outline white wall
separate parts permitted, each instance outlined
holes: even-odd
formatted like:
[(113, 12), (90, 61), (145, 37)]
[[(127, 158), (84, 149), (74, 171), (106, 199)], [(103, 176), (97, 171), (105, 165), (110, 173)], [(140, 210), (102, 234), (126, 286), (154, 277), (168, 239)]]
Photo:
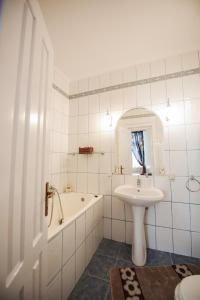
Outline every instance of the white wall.
[(50, 183), (54, 185), (60, 192), (63, 192), (66, 186), (67, 178), (67, 163), (68, 141), (68, 125), (69, 103), (69, 99), (63, 94), (65, 93), (66, 95), (69, 93), (68, 89), (69, 85), (68, 81), (65, 75), (60, 71), (57, 68), (54, 73), (54, 84), (62, 91), (58, 91), (57, 89), (53, 88), (53, 94), (50, 109), (49, 123), (50, 133), (50, 143), (49, 147), (50, 151), (49, 156), (49, 176)]
[[(78, 151), (78, 146), (94, 146), (97, 151), (104, 151), (106, 155), (83, 156), (85, 155), (68, 156), (68, 181), (75, 191), (105, 194), (104, 220), (104, 233), (105, 237), (128, 243), (131, 241), (132, 222), (130, 208), (113, 195), (113, 190), (118, 184), (135, 182), (134, 176), (112, 175), (114, 171), (114, 165), (112, 161), (114, 125), (112, 129), (105, 126), (106, 109), (110, 109), (115, 123), (119, 116), (127, 109), (142, 106), (153, 110), (160, 117), (163, 122), (165, 134), (165, 152), (164, 150), (166, 176), (157, 176), (153, 178), (156, 186), (164, 190), (165, 194), (164, 200), (156, 206), (149, 209), (145, 220), (149, 247), (161, 250), (200, 257), (200, 193), (189, 193), (185, 187), (185, 183), (191, 173), (200, 178), (200, 75), (196, 74), (131, 87), (93, 95), (72, 99), (70, 101), (69, 134), (69, 152)], [(122, 74), (126, 75), (126, 81), (156, 76), (199, 67), (199, 53), (195, 51), (186, 54), (161, 60), (112, 73), (112, 78), (105, 74), (98, 77), (87, 78), (78, 82), (71, 82), (71, 93), (76, 93), (82, 91), (88, 91), (88, 86), (98, 88), (105, 86), (110, 86), (117, 83), (122, 83)], [(165, 121), (166, 106), (168, 97), (170, 98), (172, 110), (170, 121)], [(175, 181), (170, 181), (168, 177), (171, 173), (176, 175)]]
[(199, 0), (128, 0), (100, 0), (75, 0), (61, 0), (57, 1), (47, 0), (39, 0), (55, 50), (55, 64), (71, 79), (77, 79), (132, 65), (137, 63), (146, 62), (190, 50), (200, 48), (200, 4)]

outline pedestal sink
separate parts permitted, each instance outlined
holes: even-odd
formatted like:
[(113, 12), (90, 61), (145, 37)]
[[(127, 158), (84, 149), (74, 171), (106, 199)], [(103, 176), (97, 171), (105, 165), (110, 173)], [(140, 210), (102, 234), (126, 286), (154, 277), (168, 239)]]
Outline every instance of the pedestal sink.
[(144, 226), (144, 222), (145, 208), (155, 204), (163, 199), (164, 195), (162, 191), (156, 188), (142, 188), (136, 187), (129, 185), (120, 185), (114, 190), (115, 195), (122, 199), (124, 201), (131, 205), (132, 213), (134, 222), (133, 225), (132, 253), (132, 259), (133, 263), (137, 266), (144, 266), (146, 262), (146, 242)]

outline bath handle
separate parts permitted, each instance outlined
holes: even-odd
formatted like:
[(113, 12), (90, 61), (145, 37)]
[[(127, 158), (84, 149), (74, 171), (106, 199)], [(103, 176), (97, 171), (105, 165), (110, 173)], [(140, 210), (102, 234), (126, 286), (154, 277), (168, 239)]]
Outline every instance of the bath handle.
[(46, 182), (46, 186), (45, 197), (45, 216), (48, 216), (48, 199), (52, 197), (53, 197), (54, 193), (50, 187), (50, 186), (49, 182)]

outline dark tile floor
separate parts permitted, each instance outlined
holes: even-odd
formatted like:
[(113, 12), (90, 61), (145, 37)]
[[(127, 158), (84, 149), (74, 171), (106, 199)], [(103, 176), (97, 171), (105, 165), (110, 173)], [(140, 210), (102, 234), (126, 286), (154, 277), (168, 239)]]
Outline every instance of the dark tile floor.
[[(131, 258), (131, 245), (129, 245), (105, 239), (103, 239), (91, 261), (84, 272), (76, 286), (70, 295), (69, 300), (111, 300), (111, 297), (109, 283), (109, 277), (108, 273), (109, 269), (115, 267), (128, 266), (133, 265)], [(179, 255), (169, 253), (156, 250), (148, 249), (147, 256), (147, 265), (166, 265), (180, 263), (189, 263), (196, 264), (200, 266), (200, 259)]]

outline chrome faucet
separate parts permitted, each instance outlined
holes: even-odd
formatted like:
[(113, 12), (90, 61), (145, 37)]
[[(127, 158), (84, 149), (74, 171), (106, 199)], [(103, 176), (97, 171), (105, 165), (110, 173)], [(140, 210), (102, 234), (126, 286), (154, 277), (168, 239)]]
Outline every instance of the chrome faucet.
[(140, 188), (141, 186), (141, 180), (138, 174), (137, 181), (137, 188)]
[(120, 165), (120, 174), (123, 174), (123, 169), (124, 169), (122, 165)]

